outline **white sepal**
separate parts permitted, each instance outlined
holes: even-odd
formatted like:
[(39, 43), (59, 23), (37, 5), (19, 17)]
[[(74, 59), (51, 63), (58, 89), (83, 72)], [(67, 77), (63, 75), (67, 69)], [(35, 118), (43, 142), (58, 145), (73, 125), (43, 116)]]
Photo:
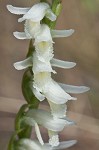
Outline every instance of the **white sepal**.
[(18, 39), (24, 40), (25, 39), (31, 39), (32, 37), (28, 35), (28, 37), (25, 32), (16, 32), (18, 31), (14, 32), (13, 31), (13, 35)]
[(52, 37), (54, 38), (63, 37), (67, 37), (71, 36), (74, 32), (74, 30), (72, 29), (68, 30), (51, 30)]
[(31, 9), (29, 7), (27, 8), (14, 7), (11, 5), (7, 5), (7, 8), (11, 13), (19, 15), (25, 14)]
[(52, 66), (56, 67), (65, 68), (63, 69), (68, 69), (72, 68), (77, 64), (73, 62), (63, 61), (58, 59), (52, 58), (51, 63)]
[(20, 70), (22, 70), (32, 66), (33, 65), (32, 61), (32, 57), (28, 57), (28, 58), (22, 61), (21, 61), (14, 63), (14, 65), (15, 69)]
[(66, 91), (68, 93), (72, 93), (77, 94), (86, 92), (90, 90), (90, 88), (85, 86), (75, 86), (61, 83), (58, 84), (64, 89), (62, 90)]

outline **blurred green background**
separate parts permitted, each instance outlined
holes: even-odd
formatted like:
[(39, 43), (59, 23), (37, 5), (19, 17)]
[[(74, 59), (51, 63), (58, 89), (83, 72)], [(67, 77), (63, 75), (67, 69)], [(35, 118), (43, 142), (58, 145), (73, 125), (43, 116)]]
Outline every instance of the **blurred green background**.
[[(61, 134), (64, 140), (70, 136), (70, 138), (77, 138), (79, 142), (77, 146), (70, 149), (73, 150), (98, 150), (99, 148), (99, 117), (99, 0), (62, 0), (63, 9), (57, 23), (56, 29), (75, 29), (75, 33), (71, 37), (58, 39), (55, 39), (55, 46), (54, 44), (55, 52), (55, 58), (76, 62), (77, 66), (74, 68), (69, 70), (59, 69), (55, 68), (58, 73), (52, 77), (57, 81), (69, 84), (80, 85), (85, 85), (90, 87), (90, 91), (84, 94), (77, 95), (78, 100), (75, 102), (69, 102), (68, 106), (68, 110), (70, 111), (69, 115), (75, 120), (73, 113), (78, 115), (78, 121), (83, 129), (67, 129), (66, 132), (67, 137), (64, 136), (64, 132)], [(15, 31), (23, 31), (23, 24), (16, 22), (19, 16), (10, 14), (7, 10), (6, 7), (7, 4), (11, 4), (15, 6), (25, 7), (34, 5), (32, 4), (38, 0), (5, 0), (0, 2), (0, 99), (4, 98), (7, 99), (13, 99), (13, 106), (14, 104), (14, 99), (18, 99), (24, 101), (21, 91), (21, 82), (23, 71), (16, 71), (13, 66), (14, 62), (24, 59), (26, 55), (28, 47), (29, 41), (23, 40), (25, 41), (18, 40), (11, 34)], [(8, 140), (12, 131), (7, 131), (3, 128), (3, 124), (0, 130), (0, 146), (2, 150), (5, 150), (5, 144)], [(15, 116), (15, 112), (11, 113), (6, 113), (7, 103), (5, 109), (5, 110), (0, 113), (1, 121), (3, 116), (5, 118), (8, 117)], [(8, 124), (8, 130), (10, 127), (10, 122), (5, 120), (4, 119), (4, 124)], [(93, 124), (92, 128), (88, 127)], [(88, 120), (86, 119), (91, 118)]]

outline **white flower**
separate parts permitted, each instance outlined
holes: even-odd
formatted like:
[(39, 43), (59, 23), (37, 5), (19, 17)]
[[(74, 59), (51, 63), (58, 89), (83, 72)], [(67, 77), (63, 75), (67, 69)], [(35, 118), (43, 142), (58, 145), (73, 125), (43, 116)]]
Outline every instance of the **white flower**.
[(37, 141), (35, 141), (27, 139), (24, 138), (24, 139), (19, 140), (17, 147), (17, 150), (59, 150), (68, 148), (72, 146), (78, 142), (75, 140), (66, 141), (60, 142), (60, 145), (55, 147), (50, 146), (48, 143), (44, 144), (43, 146)]
[(53, 57), (54, 56), (53, 53), (53, 41), (51, 36), (50, 29), (47, 25), (43, 24), (42, 23), (40, 30), (36, 35), (35, 37), (35, 41), (34, 44), (38, 59), (41, 61), (45, 62), (46, 61), (50, 61)]
[[(46, 67), (45, 71), (49, 70), (48, 72), (52, 72), (53, 71), (49, 71), (52, 70), (51, 67), (51, 66), (56, 67), (67, 69), (73, 68), (73, 67), (77, 64), (73, 62), (63, 61), (58, 59), (52, 58), (52, 60), (50, 62), (46, 60), (46, 62), (41, 62), (40, 59), (39, 61), (37, 57), (37, 53), (36, 55), (34, 51), (33, 56), (32, 58), (32, 56), (25, 59), (25, 60), (14, 63), (14, 65), (15, 69), (20, 70), (27, 69), (25, 68), (32, 67), (34, 65), (33, 69), (35, 74), (35, 72), (43, 72), (38, 70), (41, 69), (39, 70), (43, 70), (44, 67), (42, 66), (46, 65), (45, 69)], [(35, 59), (36, 59), (37, 59), (36, 61)], [(38, 63), (37, 61), (38, 60)], [(49, 64), (50, 63), (52, 64)], [(37, 64), (39, 65), (36, 65)], [(37, 70), (39, 71), (36, 71)]]
[(41, 73), (35, 74), (34, 77), (34, 81), (32, 89), (36, 97), (41, 101), (45, 99), (46, 97), (49, 101), (53, 101), (51, 102), (58, 104), (63, 104), (67, 102), (69, 100), (75, 100), (77, 99), (72, 97), (64, 91), (51, 77), (51, 73), (43, 72)]
[(45, 16), (51, 20), (51, 21), (55, 21), (56, 19), (56, 17), (51, 10), (49, 5), (46, 3), (42, 3), (44, 2), (36, 4), (33, 7), (29, 8), (24, 8), (14, 7), (11, 5), (7, 5), (7, 8), (11, 13), (19, 15), (23, 14), (23, 17), (18, 19), (19, 22), (21, 22), (25, 20), (26, 20), (25, 24), (25, 28), (24, 31), (26, 32), (14, 32), (14, 36), (19, 39), (27, 39), (34, 38), (34, 35), (39, 31), (40, 27), (40, 22), (44, 17)]
[(23, 17), (17, 20), (20, 22), (25, 21), (23, 20), (27, 20), (29, 19), (35, 22), (37, 22), (41, 21), (44, 17), (45, 16), (51, 20), (51, 21), (55, 21), (56, 19), (56, 17), (51, 10), (49, 5), (47, 3), (41, 2), (43, 3), (38, 3), (34, 5), (30, 8), (31, 7), (26, 8), (14, 7), (11, 5), (7, 5), (7, 9), (12, 13), (14, 14), (21, 15), (23, 14)]
[(36, 109), (38, 110), (32, 109), (28, 111), (24, 120), (26, 124), (27, 123), (28, 125), (32, 125), (35, 126), (36, 135), (37, 135), (39, 141), (42, 145), (44, 144), (42, 139), (38, 125), (38, 124), (43, 126), (44, 127), (48, 129), (49, 136), (50, 140), (49, 138), (49, 144), (53, 145), (51, 146), (55, 146), (59, 145), (59, 141), (58, 134), (59, 131), (62, 131), (65, 126), (73, 125), (74, 123), (70, 121), (66, 120), (66, 118), (61, 119), (57, 118), (53, 118), (53, 117), (50, 112), (48, 112), (44, 110)]
[(52, 68), (50, 61), (43, 62), (39, 60), (38, 56), (37, 58), (37, 54), (35, 51), (33, 54), (33, 65), (32, 70), (34, 74), (41, 72), (51, 72), (56, 73)]
[[(34, 39), (35, 35), (40, 29), (40, 23), (35, 22), (34, 24), (34, 22), (30, 20), (26, 20), (25, 25), (24, 31), (26, 32), (16, 32), (18, 31), (14, 32), (14, 36), (18, 39), (24, 40), (25, 39)], [(74, 30), (73, 29), (65, 30), (52, 30), (50, 29), (51, 34), (52, 38), (61, 38), (59, 37), (63, 38), (61, 37), (67, 37), (71, 36), (74, 32)]]

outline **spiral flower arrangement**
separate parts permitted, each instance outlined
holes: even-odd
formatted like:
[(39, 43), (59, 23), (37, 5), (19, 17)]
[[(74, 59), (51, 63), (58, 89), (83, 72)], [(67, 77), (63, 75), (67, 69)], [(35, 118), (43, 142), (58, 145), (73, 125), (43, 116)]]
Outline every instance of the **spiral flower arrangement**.
[[(68, 119), (66, 114), (67, 108), (67, 102), (70, 100), (76, 100), (76, 98), (71, 96), (67, 93), (81, 93), (85, 92), (89, 90), (89, 88), (84, 86), (74, 86), (61, 83), (58, 83), (52, 79), (51, 74), (56, 72), (52, 67), (58, 67), (68, 69), (73, 67), (77, 64), (73, 62), (64, 61), (54, 58), (54, 49), (53, 44), (56, 43), (52, 40), (55, 38), (64, 37), (68, 37), (74, 33), (74, 29), (66, 30), (56, 30), (54, 29), (56, 22), (58, 16), (61, 10), (62, 5), (60, 0), (53, 0), (51, 4), (44, 0), (38, 3), (34, 4), (31, 8), (24, 8), (14, 7), (11, 5), (7, 5), (7, 9), (13, 14), (22, 15), (22, 17), (18, 19), (18, 22), (24, 22), (24, 32), (15, 32), (13, 33), (16, 38), (22, 40), (30, 39), (29, 51), (28, 52), (25, 60), (18, 62), (14, 63), (14, 67), (18, 70), (26, 69), (26, 70), (23, 76), (22, 84), (22, 88), (23, 94), (28, 104), (23, 105), (20, 109), (16, 117), (15, 124), (15, 132), (12, 137), (9, 143), (8, 150), (56, 150), (65, 149), (75, 144), (78, 141), (74, 140), (64, 141), (60, 142), (58, 133), (64, 129), (62, 128), (75, 124), (74, 122)], [(47, 129), (48, 133), (49, 139), (48, 143), (44, 143), (39, 126), (42, 126)], [(38, 108), (40, 102), (44, 101), (42, 100), (47, 100), (51, 111), (48, 111)], [(32, 140), (31, 137), (32, 128), (34, 127), (37, 138), (37, 140)]]

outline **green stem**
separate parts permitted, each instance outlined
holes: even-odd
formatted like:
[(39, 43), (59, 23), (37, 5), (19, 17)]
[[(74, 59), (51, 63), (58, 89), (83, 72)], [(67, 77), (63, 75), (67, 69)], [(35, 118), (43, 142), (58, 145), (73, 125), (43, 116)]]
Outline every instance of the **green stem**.
[(21, 130), (18, 131), (13, 133), (10, 140), (8, 145), (8, 149), (6, 150), (16, 150), (16, 146), (18, 138), (17, 135), (21, 132), (23, 131)]

